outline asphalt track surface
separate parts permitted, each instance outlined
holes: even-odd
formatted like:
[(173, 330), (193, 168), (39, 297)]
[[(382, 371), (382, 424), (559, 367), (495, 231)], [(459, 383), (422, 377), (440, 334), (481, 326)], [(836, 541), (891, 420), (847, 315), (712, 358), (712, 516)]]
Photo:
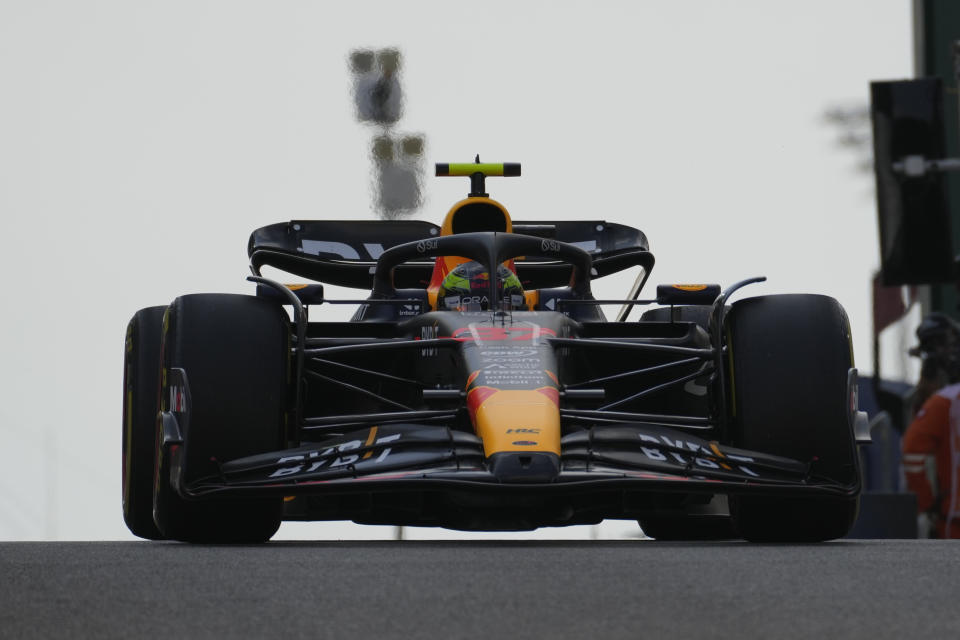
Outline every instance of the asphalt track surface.
[(816, 545), (754, 545), (746, 543), (665, 543), (639, 541), (278, 542), (260, 546), (202, 546), (141, 542), (0, 543), (0, 634), (3, 638), (180, 637), (243, 638), (631, 638), (960, 638), (960, 541), (845, 541)]

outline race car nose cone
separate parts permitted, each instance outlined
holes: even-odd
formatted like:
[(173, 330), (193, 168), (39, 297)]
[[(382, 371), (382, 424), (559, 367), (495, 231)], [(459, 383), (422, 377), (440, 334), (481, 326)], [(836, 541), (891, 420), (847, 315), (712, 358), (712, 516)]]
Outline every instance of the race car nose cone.
[(560, 474), (560, 457), (553, 453), (532, 451), (528, 452), (496, 452), (487, 459), (491, 473), (501, 482), (508, 483), (536, 483), (551, 482)]

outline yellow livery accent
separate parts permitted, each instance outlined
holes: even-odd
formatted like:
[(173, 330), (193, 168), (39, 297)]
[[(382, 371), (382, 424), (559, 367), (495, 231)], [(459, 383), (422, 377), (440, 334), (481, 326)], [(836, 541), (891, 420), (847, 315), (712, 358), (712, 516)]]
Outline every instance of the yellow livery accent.
[(486, 176), (504, 176), (504, 163), (451, 163), (447, 165), (447, 176), (468, 176), (478, 172), (482, 173)]
[(540, 292), (535, 289), (533, 290), (524, 291), (525, 303), (528, 310), (532, 310), (536, 309), (539, 304)]
[[(719, 448), (718, 443), (712, 440), (709, 445), (713, 453), (719, 458), (724, 458), (726, 457)], [(730, 466), (723, 462), (719, 462), (721, 467), (727, 470), (731, 470)]]
[(127, 404), (127, 421), (125, 425), (126, 431), (126, 447), (123, 458), (125, 480), (122, 487), (123, 493), (123, 504), (126, 508), (129, 502), (130, 480), (126, 480), (131, 478), (131, 468), (133, 455), (132, 446), (133, 414), (134, 412), (132, 386), (127, 392), (126, 396)]
[[(367, 438), (363, 446), (368, 448), (375, 440), (376, 436), (379, 426), (373, 426), (370, 430)], [(373, 451), (368, 451), (364, 454), (363, 459), (365, 460), (371, 457)]]
[(561, 434), (559, 408), (554, 398), (537, 390), (499, 390), (490, 394), (477, 406), (473, 416), (476, 433), (483, 440), (485, 456), (506, 451), (549, 452), (560, 456), (560, 438)]
[(459, 176), (468, 177), (478, 173), (486, 177), (496, 176), (501, 177), (516, 177), (521, 175), (521, 167), (520, 163), (511, 162), (505, 163), (481, 163), (478, 156), (475, 162), (471, 163), (437, 163), (435, 166), (435, 175), (440, 176)]

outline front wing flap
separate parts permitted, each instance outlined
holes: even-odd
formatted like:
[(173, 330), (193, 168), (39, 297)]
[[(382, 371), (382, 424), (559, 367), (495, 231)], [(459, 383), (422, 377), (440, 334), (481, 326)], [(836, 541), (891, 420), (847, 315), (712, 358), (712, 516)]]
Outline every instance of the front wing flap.
[(459, 489), (538, 491), (566, 491), (597, 486), (629, 485), (636, 490), (646, 484), (652, 490), (727, 492), (802, 492), (856, 495), (860, 485), (848, 486), (817, 476), (815, 464), (731, 447), (673, 429), (649, 424), (604, 425), (571, 433), (562, 439), (561, 471), (552, 481), (502, 483), (485, 466), (482, 442), (475, 435), (443, 427), (413, 424), (393, 424), (365, 428), (317, 443), (308, 443), (297, 448), (221, 462), (219, 475), (179, 484), (180, 493), (189, 499), (225, 493), (266, 492), (287, 495), (384, 491), (411, 488), (422, 490), (455, 486)]

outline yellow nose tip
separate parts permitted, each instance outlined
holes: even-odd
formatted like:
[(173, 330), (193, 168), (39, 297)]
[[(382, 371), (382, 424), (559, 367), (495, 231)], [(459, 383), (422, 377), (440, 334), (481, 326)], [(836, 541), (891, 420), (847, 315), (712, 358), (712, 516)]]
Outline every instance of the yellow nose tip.
[(473, 417), (477, 435), (482, 439), (486, 456), (505, 451), (532, 451), (560, 454), (560, 421), (556, 388), (546, 387), (541, 390), (498, 390), (491, 393), (476, 407)]

